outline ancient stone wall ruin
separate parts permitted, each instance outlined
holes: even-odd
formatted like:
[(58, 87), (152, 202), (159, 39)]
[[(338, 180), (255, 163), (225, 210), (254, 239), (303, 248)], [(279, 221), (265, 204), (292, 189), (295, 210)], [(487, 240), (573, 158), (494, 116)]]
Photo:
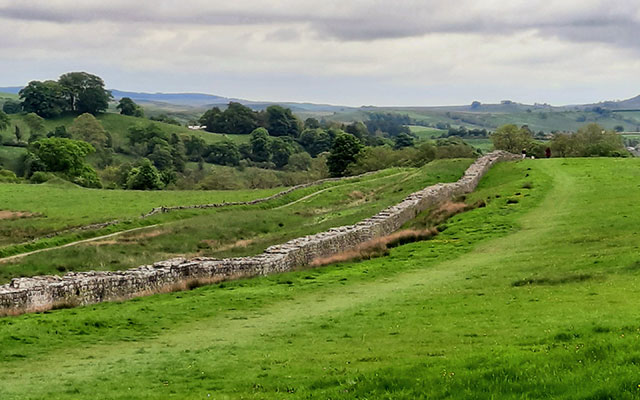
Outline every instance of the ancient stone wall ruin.
[(390, 234), (424, 210), (454, 197), (473, 191), (482, 177), (496, 162), (515, 159), (519, 157), (503, 151), (495, 151), (477, 159), (457, 182), (436, 184), (410, 195), (404, 200), (354, 225), (333, 228), (328, 231), (292, 240), (283, 244), (269, 247), (261, 254), (256, 256), (224, 259), (196, 258), (188, 260), (181, 258), (164, 261), (124, 271), (110, 272), (88, 272), (68, 273), (63, 276), (43, 276), (13, 279), (10, 284), (0, 286), (0, 313), (9, 314), (50, 309), (63, 306), (92, 304), (104, 301), (125, 299), (174, 288), (185, 287), (192, 281), (213, 282), (289, 271), (297, 267), (310, 264), (314, 259), (327, 257), (344, 251), (370, 240)]

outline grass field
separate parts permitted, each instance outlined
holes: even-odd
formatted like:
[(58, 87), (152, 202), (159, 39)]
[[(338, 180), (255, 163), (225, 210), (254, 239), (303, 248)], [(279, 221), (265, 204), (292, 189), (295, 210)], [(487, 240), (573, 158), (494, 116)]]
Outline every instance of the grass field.
[(41, 185), (19, 184), (0, 184), (0, 211), (25, 212), (34, 216), (26, 218), (10, 218), (0, 219), (0, 245), (19, 242), (60, 230), (118, 219), (132, 218), (148, 212), (154, 207), (244, 201), (268, 196), (284, 189), (282, 188), (255, 190), (220, 191), (138, 191), (85, 189), (72, 185), (61, 187), (45, 184)]
[[(85, 235), (74, 234), (43, 240), (36, 245), (17, 245), (0, 248), (7, 256), (47, 247), (53, 247), (71, 241), (127, 229), (154, 225), (147, 230), (128, 233), (105, 240), (51, 250), (0, 264), (0, 282), (7, 282), (11, 277), (63, 273), (67, 271), (125, 269), (181, 255), (197, 255), (221, 257), (257, 254), (270, 245), (282, 243), (289, 239), (322, 231), (332, 227), (351, 224), (374, 214), (386, 207), (396, 203), (409, 194), (434, 183), (457, 180), (472, 160), (442, 160), (431, 163), (420, 169), (400, 168), (386, 170), (364, 177), (328, 183), (295, 191), (283, 197), (259, 205), (199, 210), (188, 210), (156, 215), (142, 221), (121, 224)], [(25, 228), (27, 219), (13, 221), (5, 227), (7, 233)], [(77, 216), (90, 214), (91, 207), (99, 207), (102, 202), (98, 201)], [(56, 209), (54, 215), (64, 215), (64, 209)]]
[(361, 398), (458, 398), (481, 399), (491, 398), (632, 399), (640, 396), (640, 321), (638, 317), (640, 277), (636, 205), (640, 161), (633, 159), (549, 159), (497, 165), (469, 200), (485, 199), (487, 206), (454, 217), (435, 240), (396, 247), (388, 257), (255, 279), (235, 281), (179, 293), (152, 296), (131, 301), (0, 319), (0, 399), (51, 399), (106, 398), (110, 399)]
[[(194, 135), (203, 138), (207, 144), (228, 140), (238, 143), (249, 142), (249, 135), (236, 135), (211, 133), (199, 130), (195, 131), (182, 126), (173, 125), (155, 121), (151, 121), (147, 119), (121, 115), (116, 113), (105, 113), (97, 117), (107, 131), (112, 135), (114, 149), (120, 146), (127, 147), (128, 139), (128, 129), (138, 124), (147, 125), (145, 124), (153, 123), (160, 127), (162, 131), (168, 134), (175, 133), (181, 135)], [(65, 116), (57, 118), (44, 120), (45, 128), (47, 132), (54, 130), (55, 127), (63, 125), (68, 128), (72, 123), (74, 118), (73, 116)], [(22, 119), (21, 115), (10, 115), (11, 120), (11, 124), (19, 126), (23, 133), (25, 141), (29, 136), (29, 129)], [(13, 127), (8, 130), (0, 133), (4, 140), (13, 139)]]

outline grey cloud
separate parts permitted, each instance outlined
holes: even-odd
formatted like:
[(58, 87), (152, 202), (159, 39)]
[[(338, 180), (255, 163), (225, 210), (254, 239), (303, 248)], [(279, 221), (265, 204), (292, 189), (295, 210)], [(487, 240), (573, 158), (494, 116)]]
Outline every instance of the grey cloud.
[(62, 0), (50, 0), (45, 3), (28, 0), (16, 1), (0, 1), (0, 18), (27, 21), (43, 21), (65, 24), (99, 21), (107, 21), (115, 24), (136, 23), (219, 25), (265, 25), (304, 24), (317, 34), (344, 41), (366, 41), (420, 36), (437, 33), (473, 33), (502, 34), (534, 28), (542, 35), (549, 35), (572, 41), (594, 41), (636, 47), (638, 42), (633, 40), (640, 29), (636, 18), (640, 7), (631, 1), (609, 1), (575, 2), (575, 7), (571, 7), (571, 1), (554, 2), (550, 1), (530, 2), (510, 2), (499, 7), (489, 7), (472, 0), (459, 0), (453, 3), (447, 0), (398, 0), (391, 2), (354, 0), (350, 1), (287, 1), (267, 5), (260, 1), (244, 1), (238, 4), (219, 4), (210, 1), (184, 0), (177, 7), (175, 2), (166, 0), (146, 1), (75, 2)]

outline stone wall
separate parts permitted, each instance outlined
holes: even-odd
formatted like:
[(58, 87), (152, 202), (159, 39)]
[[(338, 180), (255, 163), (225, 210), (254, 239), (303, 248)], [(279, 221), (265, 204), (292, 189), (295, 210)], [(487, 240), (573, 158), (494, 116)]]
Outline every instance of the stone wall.
[(196, 258), (189, 260), (182, 258), (173, 259), (124, 271), (110, 272), (89, 272), (69, 273), (63, 276), (43, 276), (13, 279), (10, 284), (0, 286), (0, 312), (4, 314), (15, 314), (61, 307), (90, 304), (104, 301), (126, 299), (151, 293), (189, 287), (192, 281), (213, 282), (289, 271), (296, 267), (307, 265), (316, 258), (324, 258), (344, 251), (367, 241), (390, 234), (424, 210), (457, 196), (473, 191), (482, 177), (495, 162), (518, 159), (516, 155), (501, 151), (495, 151), (477, 159), (457, 182), (433, 185), (410, 195), (403, 201), (382, 211), (377, 214), (354, 225), (333, 228), (328, 231), (295, 239), (285, 243), (267, 248), (264, 253), (256, 256), (224, 259)]

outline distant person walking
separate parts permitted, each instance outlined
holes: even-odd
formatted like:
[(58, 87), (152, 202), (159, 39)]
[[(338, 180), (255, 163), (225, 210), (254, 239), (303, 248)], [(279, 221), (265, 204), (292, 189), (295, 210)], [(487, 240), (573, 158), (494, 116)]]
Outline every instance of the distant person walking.
[(523, 149), (522, 152), (522, 159), (525, 159), (527, 155), (526, 149)]
[(545, 151), (545, 154), (546, 158), (550, 158), (551, 156), (551, 150), (548, 146)]

